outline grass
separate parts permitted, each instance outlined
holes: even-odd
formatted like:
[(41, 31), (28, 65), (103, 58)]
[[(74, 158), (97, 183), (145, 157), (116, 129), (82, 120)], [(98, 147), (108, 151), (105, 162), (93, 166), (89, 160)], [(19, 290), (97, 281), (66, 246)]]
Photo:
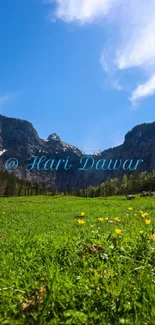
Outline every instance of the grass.
[[(0, 235), (1, 257), (0, 284), (0, 298), (2, 303), (0, 309), (0, 325), (65, 325), (117, 325), (121, 324), (138, 325), (155, 325), (155, 239), (153, 235), (155, 231), (155, 198), (137, 198), (132, 201), (128, 201), (122, 197), (88, 199), (71, 197), (42, 197), (0, 198)], [(85, 216), (77, 219), (72, 217), (85, 211)], [(85, 224), (79, 224), (78, 219), (85, 220)], [(146, 224), (144, 220), (151, 220), (151, 224)], [(144, 215), (142, 211), (149, 214)]]

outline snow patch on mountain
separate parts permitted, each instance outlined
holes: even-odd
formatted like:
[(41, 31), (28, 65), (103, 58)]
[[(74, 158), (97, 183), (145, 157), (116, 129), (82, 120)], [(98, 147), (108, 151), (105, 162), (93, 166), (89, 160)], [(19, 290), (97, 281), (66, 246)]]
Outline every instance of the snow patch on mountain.
[(1, 156), (8, 150), (4, 149), (0, 151), (0, 156)]

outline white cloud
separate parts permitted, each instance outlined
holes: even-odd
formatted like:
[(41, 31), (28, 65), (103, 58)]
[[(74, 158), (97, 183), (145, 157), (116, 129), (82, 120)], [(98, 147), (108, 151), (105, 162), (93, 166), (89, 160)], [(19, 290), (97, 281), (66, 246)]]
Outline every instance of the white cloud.
[[(155, 31), (155, 0), (150, 0), (143, 2), (143, 0), (137, 0), (132, 7), (128, 11), (124, 11), (124, 18), (126, 18), (126, 23), (124, 26), (124, 32), (120, 42), (117, 47), (116, 54), (116, 64), (119, 69), (125, 69), (133, 67), (144, 67), (149, 63), (155, 61), (155, 35), (154, 31)], [(122, 20), (123, 25), (124, 20)]]
[[(102, 19), (104, 24), (104, 20), (106, 17), (106, 27), (112, 28), (112, 33), (108, 33), (110, 36), (104, 46), (100, 61), (104, 71), (115, 79), (115, 73), (126, 73), (125, 70), (133, 68), (137, 68), (142, 69), (145, 77), (150, 79), (150, 81), (138, 87), (131, 96), (132, 103), (143, 98), (140, 94), (141, 91), (147, 94), (145, 97), (150, 95), (155, 92), (152, 89), (152, 74), (155, 74), (155, 0), (86, 0), (46, 0), (46, 1), (56, 6), (53, 14), (55, 18), (60, 19), (66, 22), (78, 22), (83, 24), (95, 22)], [(135, 85), (136, 81), (133, 77), (133, 88)], [(119, 91), (121, 90), (116, 83), (116, 87)], [(138, 99), (133, 99), (135, 95)], [(149, 90), (146, 92), (146, 86)], [(104, 35), (105, 33), (105, 27), (104, 29)]]
[(82, 23), (90, 22), (97, 18), (102, 17), (108, 14), (114, 4), (118, 2), (120, 0), (55, 0), (56, 7), (55, 14), (56, 17), (63, 20), (67, 22), (78, 21)]
[(146, 83), (142, 84), (139, 85), (133, 92), (130, 98), (130, 99), (132, 103), (134, 107), (138, 101), (147, 97), (154, 94), (155, 92), (155, 75), (151, 77)]

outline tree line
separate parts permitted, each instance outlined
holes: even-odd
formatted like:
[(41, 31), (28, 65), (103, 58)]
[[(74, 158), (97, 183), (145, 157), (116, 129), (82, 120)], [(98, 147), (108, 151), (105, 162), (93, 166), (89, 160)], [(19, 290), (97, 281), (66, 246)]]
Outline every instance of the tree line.
[(17, 178), (13, 173), (9, 173), (6, 171), (0, 171), (0, 196), (18, 196), (41, 195), (52, 195), (52, 196), (60, 194), (67, 195), (73, 195), (81, 197), (104, 197), (116, 195), (121, 195), (134, 194), (139, 193), (143, 191), (155, 191), (155, 170), (151, 172), (143, 172), (139, 174), (133, 174), (123, 175), (119, 178), (109, 178), (104, 182), (97, 186), (89, 186), (88, 188), (76, 189), (69, 190), (64, 187), (63, 191), (58, 191), (55, 186), (49, 188), (45, 183), (41, 184), (37, 183), (33, 183), (27, 180)]
[(55, 195), (57, 192), (55, 187), (49, 188), (46, 185), (46, 184), (33, 183), (29, 181), (24, 179), (20, 179), (16, 177), (13, 173), (9, 173), (6, 171), (0, 171), (0, 196), (4, 196), (8, 197), (9, 196), (20, 196), (39, 195)]
[(133, 174), (123, 175), (119, 178), (109, 178), (104, 182), (97, 186), (89, 186), (88, 188), (84, 188), (79, 190), (75, 190), (71, 193), (74, 195), (82, 197), (103, 197), (119, 195), (123, 195), (140, 193), (143, 191), (155, 191), (155, 170), (151, 172), (143, 172), (137, 175), (138, 174)]

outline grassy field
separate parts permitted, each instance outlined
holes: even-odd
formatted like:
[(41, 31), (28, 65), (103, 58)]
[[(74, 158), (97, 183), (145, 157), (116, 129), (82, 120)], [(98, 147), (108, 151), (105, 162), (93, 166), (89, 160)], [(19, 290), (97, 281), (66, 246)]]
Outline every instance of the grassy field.
[[(121, 324), (138, 325), (155, 325), (155, 319), (155, 198), (137, 198), (131, 202), (122, 197), (88, 199), (69, 197), (20, 197), (18, 198), (0, 198), (0, 241), (1, 251), (0, 298), (2, 303), (0, 309), (0, 325), (42, 325), (46, 324), (53, 325), (117, 325)], [(85, 217), (80, 217), (81, 212), (85, 212)], [(79, 218), (72, 218), (79, 215)]]

